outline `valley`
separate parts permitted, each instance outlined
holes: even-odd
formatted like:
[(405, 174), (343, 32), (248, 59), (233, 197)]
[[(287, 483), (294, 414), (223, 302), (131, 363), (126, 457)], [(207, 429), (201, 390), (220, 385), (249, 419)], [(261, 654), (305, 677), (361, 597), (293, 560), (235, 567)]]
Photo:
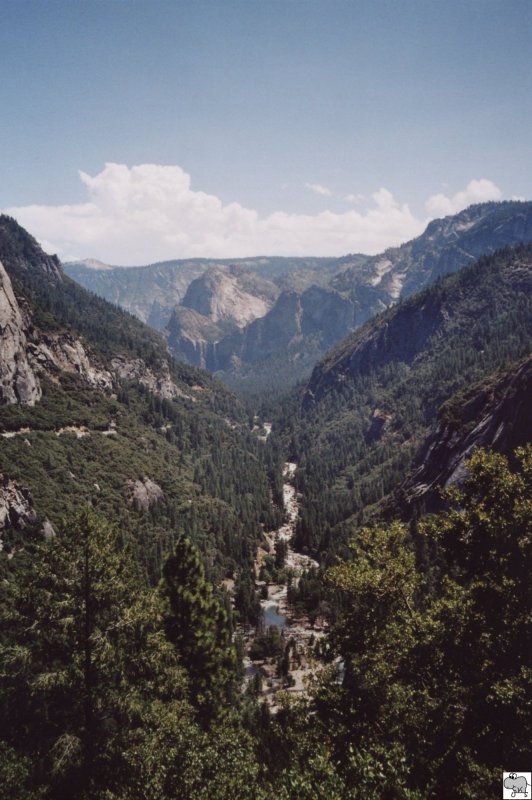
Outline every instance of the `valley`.
[[(83, 786), (82, 800), (227, 800), (378, 797), (424, 800), (458, 796), (465, 772), (478, 797), (488, 800), (496, 773), (528, 743), (529, 717), (516, 730), (513, 698), (525, 696), (528, 684), (531, 537), (532, 265), (528, 203), (480, 205), (430, 224), (423, 236), (381, 256), (322, 260), (247, 259), (245, 263), (194, 263), (177, 307), (167, 308), (175, 340), (76, 284), (14, 219), (0, 216), (0, 618), (0, 704), (7, 725), (0, 743), (0, 775), (14, 800), (73, 800), (71, 786)], [(149, 289), (142, 315), (148, 312), (151, 268), (138, 268)], [(157, 281), (181, 268), (177, 261), (157, 272)]]
[(532, 239), (532, 203), (516, 201), (476, 204), (454, 215), (432, 221), (419, 237), (375, 256), (352, 254), (337, 259), (255, 259), (178, 261), (141, 267), (119, 268), (83, 263), (66, 264), (66, 273), (91, 290), (122, 307), (163, 332), (174, 357), (208, 370), (236, 391), (259, 397), (274, 383), (280, 394), (309, 377), (316, 362), (332, 347), (377, 314), (481, 257), (506, 246), (514, 246)]
[[(243, 632), (247, 655), (244, 661), (246, 686), (258, 675), (260, 679), (259, 700), (265, 700), (274, 714), (279, 708), (279, 692), (287, 692), (291, 695), (302, 695), (305, 691), (305, 683), (320, 667), (318, 660), (312, 650), (317, 640), (324, 635), (324, 622), (311, 624), (308, 618), (297, 616), (288, 600), (288, 586), (260, 579), (265, 557), (275, 552), (279, 542), (286, 544), (282, 566), (287, 573), (287, 581), (290, 586), (297, 587), (301, 574), (311, 569), (317, 570), (319, 566), (314, 559), (294, 551), (292, 542), (299, 511), (299, 504), (293, 482), (297, 467), (296, 463), (286, 462), (283, 467), (283, 501), (286, 520), (276, 531), (264, 534), (264, 541), (258, 549), (255, 563), (256, 587), (262, 598), (260, 602), (262, 617), (259, 627), (255, 632)], [(277, 658), (263, 659), (251, 658), (257, 634), (267, 634), (272, 627), (280, 631), (283, 651)], [(286, 652), (285, 674), (282, 671), (282, 659)], [(271, 429), (271, 423), (264, 423), (265, 430)]]

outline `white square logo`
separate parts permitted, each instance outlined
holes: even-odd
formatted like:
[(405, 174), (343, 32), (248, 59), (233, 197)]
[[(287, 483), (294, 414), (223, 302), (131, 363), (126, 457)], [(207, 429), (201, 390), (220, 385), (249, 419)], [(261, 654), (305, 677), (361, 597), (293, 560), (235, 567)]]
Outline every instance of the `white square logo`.
[(512, 772), (503, 772), (503, 799), (524, 800), (531, 797), (531, 772), (516, 771)]

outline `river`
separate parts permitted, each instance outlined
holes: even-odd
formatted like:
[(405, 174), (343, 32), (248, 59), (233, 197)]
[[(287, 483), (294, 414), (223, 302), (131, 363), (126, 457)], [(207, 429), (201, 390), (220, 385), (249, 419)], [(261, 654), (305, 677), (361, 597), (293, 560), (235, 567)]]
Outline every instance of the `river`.
[[(297, 661), (293, 655), (290, 671), (292, 685), (286, 686), (276, 674), (276, 664), (266, 662), (252, 662), (249, 657), (245, 658), (246, 677), (249, 681), (258, 671), (263, 677), (262, 698), (267, 700), (273, 712), (277, 711), (277, 696), (280, 691), (287, 691), (292, 694), (300, 694), (304, 692), (304, 679), (317, 670), (317, 664), (311, 653), (311, 645), (314, 640), (323, 635), (323, 631), (311, 626), (308, 620), (295, 617), (293, 611), (287, 602), (287, 586), (278, 584), (267, 585), (268, 597), (261, 600), (264, 630), (273, 625), (280, 630), (286, 642), (293, 641), (297, 652)], [(264, 584), (258, 580), (261, 566), (266, 555), (274, 552), (276, 542), (283, 539), (287, 544), (285, 566), (292, 571), (293, 579), (296, 583), (302, 573), (312, 567), (318, 568), (318, 563), (308, 556), (295, 552), (291, 545), (299, 512), (299, 503), (293, 480), (298, 464), (291, 462), (285, 462), (283, 470), (283, 498), (286, 520), (278, 529), (265, 534), (266, 545), (258, 548), (256, 562), (257, 589), (261, 590)], [(248, 642), (248, 653), (253, 639)]]

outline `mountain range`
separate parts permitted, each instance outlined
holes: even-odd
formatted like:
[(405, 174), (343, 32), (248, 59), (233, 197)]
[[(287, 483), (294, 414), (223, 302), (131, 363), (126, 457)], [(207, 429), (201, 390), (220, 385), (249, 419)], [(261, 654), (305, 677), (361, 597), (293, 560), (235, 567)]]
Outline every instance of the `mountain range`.
[[(263, 446), (249, 431), (247, 414), (235, 397), (206, 373), (172, 359), (163, 337), (135, 318), (85, 290), (65, 275), (57, 258), (45, 255), (34, 239), (11, 218), (2, 216), (0, 222), (0, 533), (4, 554), (12, 553), (44, 531), (59, 531), (65, 518), (88, 501), (129, 533), (146, 568), (155, 576), (180, 527), (185, 525), (204, 553), (211, 577), (218, 580), (236, 571), (250, 577), (256, 538), (264, 524), (271, 525), (280, 513), (272, 504), (267, 462)], [(246, 499), (245, 482), (250, 496), (257, 496), (252, 504)]]
[(307, 376), (318, 358), (330, 347), (380, 311), (472, 261), (501, 247), (532, 240), (532, 204), (518, 201), (474, 205), (456, 215), (432, 221), (420, 237), (373, 257), (357, 255), (334, 259), (246, 259), (235, 262), (189, 261), (139, 268), (96, 268), (81, 264), (66, 265), (67, 273), (89, 288), (138, 315), (145, 321), (164, 330), (171, 351), (178, 358), (207, 369), (235, 387), (268, 385), (275, 374), (277, 384), (286, 387)]
[[(530, 203), (480, 205), (429, 226), (423, 237), (381, 256), (322, 261), (251, 260), (255, 265), (207, 263), (187, 283), (163, 333), (76, 283), (14, 219), (0, 215), (0, 643), (2, 732), (0, 746), (0, 782), (16, 800), (82, 797), (243, 800), (306, 797), (349, 800), (355, 795), (427, 799), (458, 796), (465, 785), (487, 800), (511, 757), (525, 758), (531, 723), (520, 703), (529, 688), (529, 615), (532, 286), (532, 247), (530, 235)], [(241, 399), (207, 371), (174, 358), (169, 350), (210, 365), (228, 380), (248, 373), (262, 392)], [(262, 609), (273, 606), (278, 620), (298, 621), (283, 632), (264, 628)], [(293, 683), (303, 661), (313, 676), (310, 690)], [(273, 679), (284, 688), (283, 701), (271, 712)], [(274, 391), (307, 373), (301, 385), (275, 395)], [(118, 271), (84, 265), (98, 277)]]

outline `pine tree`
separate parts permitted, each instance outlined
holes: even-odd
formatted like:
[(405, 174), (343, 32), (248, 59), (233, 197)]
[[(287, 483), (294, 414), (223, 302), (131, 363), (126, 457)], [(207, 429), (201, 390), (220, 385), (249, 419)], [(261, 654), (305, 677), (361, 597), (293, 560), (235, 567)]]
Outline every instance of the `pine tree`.
[(206, 581), (204, 568), (198, 550), (188, 538), (180, 536), (175, 547), (174, 554), (167, 559), (163, 569), (163, 579), (160, 589), (165, 602), (165, 628), (168, 639), (174, 646), (189, 677), (193, 704), (199, 709), (201, 718), (211, 718), (231, 698), (236, 668), (235, 650), (232, 644), (228, 619), (222, 604), (213, 595), (212, 586)]
[(161, 614), (156, 593), (148, 589), (116, 530), (87, 508), (78, 513), (50, 543), (39, 546), (13, 580), (3, 587), (5, 594), (0, 612), (6, 635), (2, 638), (0, 707), (6, 744), (17, 753), (21, 763), (31, 763), (33, 790), (47, 786), (53, 799), (95, 797), (101, 786), (110, 784), (123, 773), (123, 757), (133, 730), (149, 718), (151, 706), (161, 697), (178, 702), (186, 716), (185, 681), (172, 649), (166, 643), (161, 628)]

